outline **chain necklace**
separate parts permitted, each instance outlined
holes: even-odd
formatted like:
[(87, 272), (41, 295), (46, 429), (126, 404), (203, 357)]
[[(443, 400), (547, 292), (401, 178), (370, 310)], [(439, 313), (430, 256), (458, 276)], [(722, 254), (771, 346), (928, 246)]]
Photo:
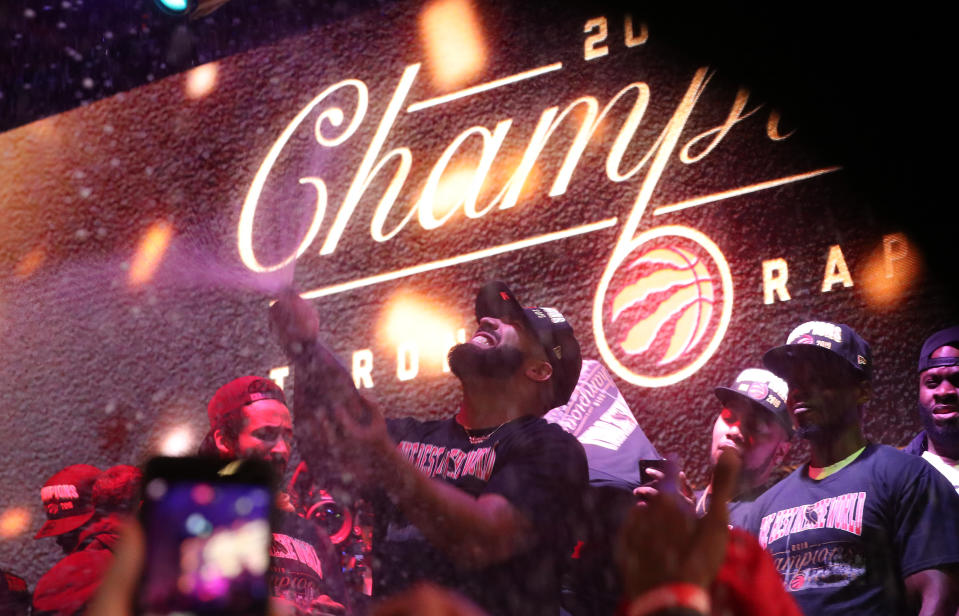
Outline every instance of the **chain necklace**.
[(482, 443), (492, 437), (498, 430), (511, 421), (512, 420), (507, 420), (491, 430), (487, 428), (476, 430), (472, 430), (460, 424), (466, 433), (469, 440), (470, 444), (474, 445)]
[(700, 498), (696, 504), (695, 508), (695, 512), (697, 516), (701, 516), (705, 515), (707, 510), (706, 505), (707, 498), (711, 495), (711, 485), (704, 490)]

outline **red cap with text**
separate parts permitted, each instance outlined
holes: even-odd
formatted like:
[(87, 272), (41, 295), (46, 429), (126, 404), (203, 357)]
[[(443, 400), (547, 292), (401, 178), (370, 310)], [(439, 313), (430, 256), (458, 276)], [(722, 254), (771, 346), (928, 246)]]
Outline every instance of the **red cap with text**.
[(74, 464), (66, 467), (52, 476), (41, 489), (41, 498), (48, 519), (35, 536), (36, 539), (64, 534), (80, 527), (93, 517), (95, 511), (92, 498), (93, 486), (101, 471), (96, 467), (85, 464)]

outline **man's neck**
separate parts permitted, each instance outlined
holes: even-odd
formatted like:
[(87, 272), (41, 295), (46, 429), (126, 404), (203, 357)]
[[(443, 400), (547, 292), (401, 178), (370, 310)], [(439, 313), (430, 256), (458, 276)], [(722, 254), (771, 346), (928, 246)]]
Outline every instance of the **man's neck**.
[(947, 464), (954, 465), (959, 463), (959, 441), (951, 443), (943, 442), (935, 443), (927, 431), (926, 437), (927, 441), (927, 450), (943, 459)]
[(496, 427), (508, 421), (524, 416), (534, 414), (535, 408), (516, 395), (516, 390), (508, 380), (477, 379), (463, 382), (463, 403), (460, 411), (456, 416), (459, 423), (469, 429), (478, 429)]
[(810, 465), (817, 468), (823, 468), (836, 463), (848, 457), (866, 445), (867, 441), (862, 433), (861, 426), (857, 423), (848, 426), (836, 432), (821, 435), (816, 438), (810, 438), (811, 454)]

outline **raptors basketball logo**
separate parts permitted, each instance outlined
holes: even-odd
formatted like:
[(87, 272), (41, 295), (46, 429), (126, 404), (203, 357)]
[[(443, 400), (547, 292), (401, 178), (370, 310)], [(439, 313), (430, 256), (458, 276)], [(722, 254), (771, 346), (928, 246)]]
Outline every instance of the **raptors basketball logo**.
[(646, 387), (664, 386), (681, 381), (697, 371), (715, 351), (722, 339), (730, 319), (733, 296), (731, 277), (725, 258), (714, 243), (699, 231), (683, 226), (665, 226), (648, 230), (634, 240), (619, 262), (601, 282), (598, 292), (602, 294), (601, 327), (595, 327), (601, 354), (616, 373), (629, 382)]
[(756, 400), (764, 400), (769, 392), (769, 388), (765, 383), (757, 382), (752, 382), (749, 386), (746, 392), (748, 396)]

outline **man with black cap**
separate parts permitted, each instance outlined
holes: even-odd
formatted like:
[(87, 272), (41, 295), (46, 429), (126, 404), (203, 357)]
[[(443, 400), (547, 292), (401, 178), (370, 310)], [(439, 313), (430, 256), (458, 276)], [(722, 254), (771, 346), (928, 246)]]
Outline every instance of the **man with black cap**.
[[(741, 371), (731, 387), (716, 387), (714, 391), (723, 406), (713, 426), (710, 459), (710, 467), (715, 467), (723, 451), (730, 449), (737, 451), (743, 460), (737, 488), (727, 506), (732, 517), (744, 505), (753, 501), (768, 488), (768, 483), (773, 470), (780, 465), (790, 449), (793, 430), (786, 406), (787, 386), (783, 380), (766, 370), (752, 368)], [(696, 516), (703, 516), (708, 509), (712, 491), (712, 480), (705, 489), (694, 494)]]
[(928, 464), (891, 447), (868, 443), (862, 432), (863, 407), (871, 394), (872, 357), (869, 346), (850, 326), (817, 321), (805, 323), (792, 331), (785, 345), (769, 350), (764, 357), (765, 366), (788, 382), (787, 406), (800, 436), (810, 444), (810, 460), (758, 498), (748, 509), (739, 524), (754, 534), (773, 556), (787, 588), (805, 614), (955, 614), (959, 604), (959, 533), (955, 521), (959, 498), (945, 479)]
[[(522, 308), (506, 284), (493, 281), (480, 289), (474, 306), (479, 328), (470, 340), (451, 349), (448, 363), (463, 387), (461, 409), (448, 419), (424, 422), (411, 419), (385, 421), (375, 406), (363, 400), (367, 419), (346, 399), (312, 399), (302, 406), (297, 397), (295, 415), (333, 434), (327, 440), (343, 472), (357, 476), (382, 499), (374, 542), (374, 596), (390, 595), (424, 579), (459, 590), (493, 614), (558, 614), (560, 569), (572, 548), (572, 526), (588, 476), (585, 454), (575, 437), (541, 418), (548, 410), (566, 403), (577, 381), (581, 366), (580, 348), (565, 317), (553, 308)], [(318, 318), (314, 309), (294, 294), (287, 294), (274, 305), (271, 317), (284, 346), (295, 360), (295, 388), (303, 387), (310, 378), (311, 357), (319, 352)], [(297, 433), (298, 442), (323, 436)], [(309, 444), (299, 447), (311, 466)]]
[(921, 456), (942, 473), (959, 493), (959, 325), (935, 332), (924, 342), (919, 359), (919, 383), (918, 410), (923, 429), (904, 450), (908, 453)]

